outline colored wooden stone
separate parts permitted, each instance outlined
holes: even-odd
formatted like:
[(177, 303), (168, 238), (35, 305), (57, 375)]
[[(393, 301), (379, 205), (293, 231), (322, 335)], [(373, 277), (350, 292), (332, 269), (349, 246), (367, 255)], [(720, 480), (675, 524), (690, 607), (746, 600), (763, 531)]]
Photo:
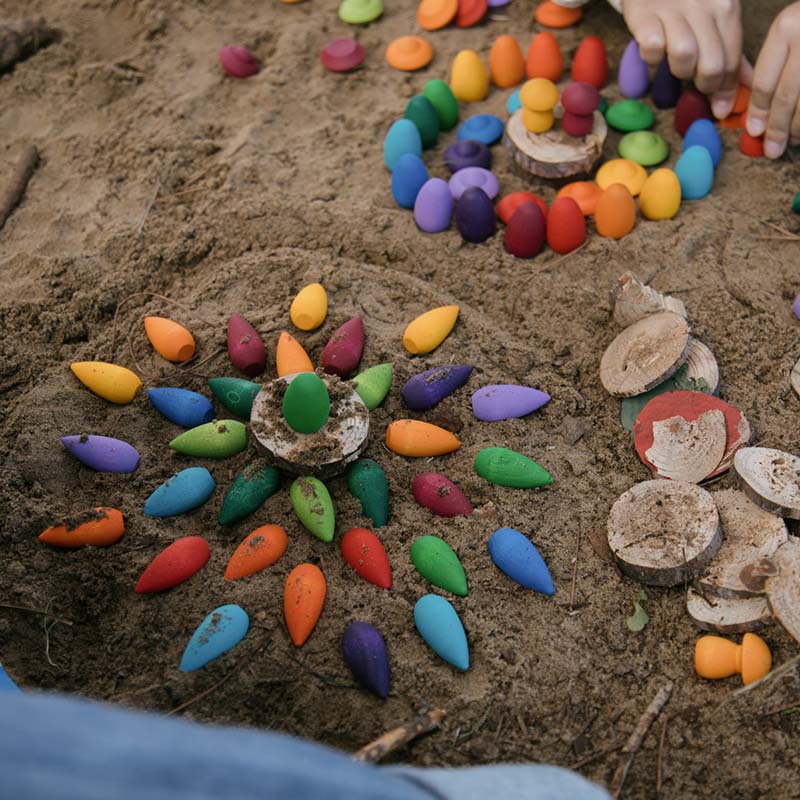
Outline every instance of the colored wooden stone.
[(392, 173), (391, 182), (391, 189), (394, 199), (401, 208), (413, 209), (417, 197), (422, 187), (430, 179), (426, 166), (420, 157), (412, 153), (406, 153), (399, 158)]
[(741, 645), (717, 636), (703, 636), (696, 643), (694, 660), (696, 673), (705, 679), (723, 679), (741, 673), (742, 682), (745, 686), (765, 677), (770, 671), (772, 663), (771, 653), (763, 639), (752, 633), (745, 633)]
[(639, 209), (643, 217), (652, 220), (671, 219), (676, 215), (680, 207), (681, 195), (681, 185), (673, 170), (662, 168), (654, 171), (648, 176), (643, 185), (639, 197)]
[(449, 131), (457, 124), (459, 117), (459, 111), (458, 102), (448, 84), (440, 79), (431, 79), (425, 85), (422, 94), (431, 101), (437, 113), (441, 131)]
[(280, 473), (274, 466), (264, 466), (262, 462), (252, 464), (245, 468), (234, 480), (225, 495), (219, 512), (218, 521), (220, 525), (229, 524), (243, 519), (258, 510), (263, 504), (268, 499), (279, 490), (281, 478)]
[(645, 95), (649, 87), (649, 69), (647, 64), (641, 56), (638, 41), (631, 40), (624, 51), (619, 67), (618, 82), (621, 93), (628, 98), (638, 98)]
[(479, 23), (485, 15), (488, 9), (488, 4), (487, 0), (458, 0), (458, 8), (455, 20), (456, 26), (462, 28), (471, 27)]
[[(499, 192), (499, 183), (495, 175), (489, 170), (479, 167), (464, 167), (454, 173), (448, 183), (449, 188), (454, 199), (460, 202), (465, 192), (471, 188), (480, 188), (489, 199), (493, 199)], [(492, 215), (492, 223), (494, 220), (494, 215)]]
[(152, 404), (161, 414), (172, 422), (185, 428), (192, 428), (210, 422), (214, 419), (214, 409), (210, 400), (197, 392), (175, 387), (159, 387), (148, 390), (147, 394)]
[(416, 18), (419, 26), (425, 30), (438, 30), (448, 25), (455, 17), (458, 10), (458, 0), (421, 0), (417, 12)]
[(320, 53), (320, 61), (327, 69), (333, 72), (346, 72), (356, 69), (361, 66), (366, 56), (366, 50), (359, 42), (351, 38), (336, 38), (327, 43)]
[(652, 126), (655, 120), (655, 116), (652, 110), (642, 102), (632, 99), (627, 99), (610, 105), (605, 114), (606, 120), (611, 127), (623, 132), (632, 132), (644, 130)]
[(175, 540), (155, 557), (144, 570), (133, 590), (140, 595), (165, 591), (186, 581), (202, 568), (210, 558), (210, 549), (205, 540), (198, 536), (186, 536)]
[(146, 500), (143, 508), (145, 516), (158, 517), (166, 517), (178, 515), (191, 510), (205, 503), (214, 491), (216, 485), (214, 479), (205, 467), (192, 467), (181, 471), (159, 486)]
[(227, 458), (240, 452), (247, 447), (248, 437), (247, 427), (242, 423), (236, 420), (227, 419), (214, 421), (189, 430), (175, 438), (168, 444), (171, 448), (186, 455), (198, 457)]
[(683, 152), (694, 145), (705, 147), (708, 151), (711, 157), (714, 167), (716, 168), (721, 158), (723, 149), (722, 141), (716, 126), (712, 120), (704, 119), (697, 119), (688, 128), (683, 141)]
[(73, 516), (48, 528), (39, 535), (39, 540), (48, 544), (65, 548), (77, 548), (87, 546), (107, 546), (113, 544), (121, 538), (125, 530), (124, 519), (122, 513), (118, 509), (98, 507)]
[(455, 325), (459, 312), (459, 306), (455, 305), (437, 307), (424, 313), (413, 320), (406, 328), (403, 335), (403, 344), (406, 350), (413, 354), (426, 354), (436, 349), (447, 337)]
[(651, 96), (656, 107), (662, 109), (671, 108), (675, 106), (682, 92), (682, 81), (673, 75), (669, 68), (668, 60), (666, 57), (658, 66), (651, 88)]
[(284, 418), (289, 427), (298, 433), (307, 434), (314, 433), (324, 426), (330, 415), (330, 398), (324, 382), (314, 372), (298, 374), (288, 385), (284, 394), (282, 408)]
[(290, 317), (293, 324), (300, 329), (306, 331), (312, 330), (323, 324), (327, 314), (328, 306), (327, 293), (323, 286), (318, 283), (307, 284), (293, 299), (290, 309)]
[(448, 184), (440, 178), (429, 178), (419, 191), (414, 206), (414, 219), (419, 229), (427, 233), (437, 233), (449, 228), (453, 207), (453, 198)]
[(307, 640), (319, 620), (324, 603), (327, 587), (323, 572), (316, 566), (309, 563), (303, 563), (294, 568), (286, 579), (284, 595), (284, 614), (289, 634), (294, 644), (299, 647)]
[(546, 470), (533, 460), (519, 453), (506, 448), (498, 447), (488, 447), (479, 451), (475, 458), (474, 467), (477, 474), (491, 483), (502, 486), (517, 488), (531, 488), (544, 486), (553, 483), (554, 479)]
[(609, 69), (606, 49), (602, 40), (595, 36), (586, 36), (579, 45), (572, 62), (571, 73), (572, 81), (582, 81), (590, 83), (598, 90), (603, 88), (607, 82)]
[(191, 359), (195, 353), (195, 340), (191, 333), (184, 327), (171, 319), (160, 317), (151, 316), (144, 319), (145, 332), (154, 349), (163, 357), (172, 362), (185, 362)]
[(552, 596), (555, 590), (551, 575), (545, 562), (532, 542), (520, 532), (511, 528), (501, 528), (494, 532), (488, 543), (490, 556), (495, 565), (509, 577), (524, 587)]
[(389, 172), (393, 171), (400, 157), (405, 154), (410, 153), (420, 156), (422, 155), (422, 141), (418, 130), (414, 123), (406, 119), (399, 119), (392, 124), (384, 140), (383, 151), (385, 164)]
[(459, 487), (442, 474), (434, 472), (426, 472), (416, 476), (412, 484), (412, 492), (416, 501), (422, 506), (428, 509), (438, 516), (444, 517), (469, 516), (473, 514), (473, 507)]
[[(212, 378), (208, 380), (209, 387), (214, 395), (227, 409), (243, 419), (249, 419), (255, 398), (261, 388), (260, 384), (234, 377), (224, 377), (220, 378)], [(210, 417), (206, 422), (213, 420), (213, 408)], [(202, 422), (194, 425), (186, 427), (194, 427)]]
[(105, 362), (93, 361), (89, 362), (75, 362), (70, 365), (71, 370), (80, 381), (91, 391), (104, 399), (117, 404), (127, 404), (131, 401), (142, 384), (137, 375), (127, 368)]
[(535, 21), (544, 26), (559, 29), (569, 27), (578, 23), (582, 17), (582, 10), (579, 6), (573, 7), (568, 7), (564, 5), (560, 5), (550, 0), (545, 0), (539, 3), (534, 14)]
[(264, 371), (266, 363), (266, 351), (263, 341), (258, 333), (246, 319), (238, 314), (233, 314), (229, 320), (227, 330), (227, 346), (230, 359), (234, 367), (249, 377), (254, 377)]
[(348, 488), (351, 494), (360, 502), (362, 514), (371, 520), (375, 528), (383, 527), (388, 522), (389, 508), (389, 488), (385, 473), (381, 467), (373, 459), (361, 458), (350, 467), (347, 478)]
[(139, 466), (140, 456), (137, 450), (131, 445), (126, 442), (110, 437), (86, 434), (61, 437), (62, 444), (68, 452), (86, 466), (99, 472), (128, 473), (134, 472)]
[(525, 61), (520, 47), (517, 41), (513, 36), (507, 34), (499, 36), (493, 43), (489, 55), (489, 69), (492, 82), (499, 88), (509, 88), (515, 86), (521, 82), (525, 76)]
[(356, 680), (363, 686), (381, 699), (387, 699), (390, 687), (390, 667), (385, 642), (378, 629), (366, 622), (355, 621), (348, 626), (343, 635), (341, 645), (344, 659)]
[(432, 594), (427, 594), (418, 600), (414, 609), (414, 619), (416, 628), (428, 646), (444, 660), (462, 671), (469, 670), (469, 648), (463, 625), (455, 609), (445, 598)]
[(537, 204), (541, 211), (545, 220), (548, 212), (548, 206), (542, 198), (532, 193), (521, 191), (519, 192), (513, 192), (502, 197), (496, 204), (496, 212), (498, 217), (506, 226), (517, 209), (526, 202), (533, 202)]
[(504, 246), (507, 251), (518, 258), (533, 258), (542, 250), (546, 237), (546, 219), (537, 203), (530, 201), (524, 203), (517, 208), (511, 216), (506, 228), (504, 238)]
[(561, 197), (569, 197), (577, 203), (582, 213), (585, 217), (592, 216), (595, 212), (598, 200), (604, 191), (595, 183), (591, 181), (577, 181), (565, 185), (559, 191), (557, 195), (557, 199)]
[(638, 195), (647, 178), (646, 171), (639, 163), (626, 159), (619, 158), (606, 161), (600, 168), (595, 177), (597, 184), (604, 190), (613, 184), (619, 183), (625, 186), (634, 197)]
[(365, 25), (381, 16), (384, 9), (384, 5), (383, 0), (342, 0), (339, 7), (338, 12), (339, 18), (344, 22), (355, 25)]
[(461, 236), (464, 241), (476, 244), (484, 242), (496, 232), (496, 221), (494, 207), (491, 199), (481, 187), (469, 187), (461, 195), (456, 206), (456, 226)]
[(472, 406), (475, 417), (480, 420), (490, 422), (523, 417), (540, 408), (550, 401), (550, 395), (537, 389), (530, 387), (508, 384), (484, 386), (472, 395)]
[(387, 63), (394, 68), (403, 71), (413, 71), (424, 68), (433, 58), (433, 48), (429, 42), (420, 36), (413, 35), (399, 36), (391, 42), (386, 49), (385, 56)]
[[(525, 62), (526, 76), (530, 79), (543, 78), (555, 83), (560, 81), (563, 70), (563, 57), (557, 40), (549, 31), (537, 33), (533, 36), (528, 49)], [(525, 99), (521, 96), (522, 104), (526, 106)]]
[(476, 102), (484, 99), (488, 93), (489, 83), (489, 75), (478, 53), (473, 50), (462, 50), (457, 54), (452, 63), (450, 79), (450, 87), (457, 100), (464, 102)]
[(547, 218), (546, 232), (548, 245), (557, 253), (566, 254), (580, 247), (586, 239), (586, 224), (584, 216), (579, 206), (572, 198), (562, 197), (556, 199), (551, 205)]
[(390, 589), (392, 584), (391, 569), (389, 561), (383, 545), (375, 534), (365, 528), (353, 528), (345, 533), (342, 539), (341, 549), (345, 561), (352, 567), (361, 578), (383, 589)]
[(224, 580), (234, 580), (254, 574), (276, 563), (284, 553), (288, 545), (288, 538), (284, 529), (276, 525), (265, 525), (257, 528), (248, 535), (239, 545), (229, 560), (224, 575)]
[(298, 477), (292, 484), (290, 490), (290, 499), (296, 515), (305, 528), (323, 542), (329, 542), (333, 539), (335, 527), (335, 518), (333, 504), (327, 488), (321, 481), (313, 477)]
[(348, 377), (357, 368), (362, 355), (364, 343), (364, 326), (362, 317), (354, 317), (336, 330), (324, 348), (322, 355), (322, 365), (325, 372), (331, 374), (335, 374), (343, 378)]
[(669, 145), (665, 139), (656, 132), (640, 130), (628, 133), (622, 137), (618, 145), (618, 150), (620, 157), (631, 160), (643, 166), (652, 166), (663, 162), (669, 156)]
[(680, 135), (684, 136), (690, 126), (695, 120), (703, 118), (713, 120), (712, 111), (706, 96), (693, 88), (688, 88), (682, 93), (676, 105), (675, 112), (675, 128)]
[(712, 157), (708, 150), (703, 146), (693, 145), (683, 152), (675, 166), (674, 172), (678, 179), (681, 189), (681, 196), (683, 200), (689, 200), (700, 199), (706, 196), (712, 189), (714, 180), (714, 167)]
[(13, 692), (17, 693), (21, 691), (4, 669), (1, 663), (0, 666), (0, 692)]
[(459, 596), (467, 596), (468, 590), (466, 575), (458, 557), (449, 545), (439, 537), (426, 535), (416, 538), (411, 546), (411, 560), (420, 575), (434, 585)]
[(427, 457), (441, 455), (457, 450), (461, 445), (457, 437), (450, 432), (438, 426), (423, 421), (406, 419), (393, 422), (386, 429), (386, 444), (389, 449), (396, 453), (410, 457)]
[(404, 113), (404, 118), (413, 122), (419, 130), (423, 148), (426, 149), (436, 144), (439, 134), (439, 121), (434, 107), (428, 98), (418, 94), (409, 100)]
[(261, 70), (261, 62), (248, 48), (238, 45), (228, 45), (219, 49), (218, 56), (221, 66), (226, 74), (233, 77), (242, 78), (246, 78), (256, 74)]
[(193, 672), (232, 649), (243, 639), (249, 629), (249, 616), (239, 605), (229, 604), (218, 607), (210, 612), (196, 630), (186, 647), (180, 665), (181, 672)]
[(466, 383), (474, 368), (469, 365), (446, 365), (426, 370), (410, 378), (401, 389), (401, 394), (405, 403), (410, 409), (418, 411), (431, 409)]
[(636, 206), (632, 195), (627, 187), (623, 184), (611, 184), (603, 192), (597, 203), (595, 211), (595, 226), (599, 235), (616, 239), (624, 238), (633, 228), (636, 220)]
[(300, 373), (313, 372), (314, 368), (312, 363), (304, 348), (293, 336), (284, 331), (280, 333), (276, 351), (276, 370), (279, 377)]
[(368, 368), (357, 375), (352, 379), (353, 387), (368, 409), (373, 410), (381, 404), (390, 390), (393, 374), (393, 367), (391, 363), (384, 363)]

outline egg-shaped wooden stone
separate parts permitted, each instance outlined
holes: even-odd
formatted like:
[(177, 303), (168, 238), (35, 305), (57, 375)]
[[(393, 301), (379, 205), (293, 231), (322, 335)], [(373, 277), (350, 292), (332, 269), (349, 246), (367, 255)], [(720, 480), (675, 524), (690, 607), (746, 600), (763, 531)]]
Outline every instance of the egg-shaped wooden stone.
[(418, 129), (414, 123), (407, 119), (400, 119), (393, 123), (386, 135), (383, 148), (384, 162), (389, 171), (393, 171), (400, 157), (407, 153), (411, 153), (421, 157), (423, 148), (421, 136)]
[(664, 58), (657, 69), (653, 81), (651, 89), (651, 97), (657, 108), (662, 109), (671, 108), (675, 106), (682, 92), (682, 81), (673, 75), (669, 67), (668, 59)]
[(450, 78), (450, 87), (457, 100), (464, 102), (476, 102), (484, 99), (488, 93), (489, 83), (489, 77), (486, 69), (478, 53), (473, 50), (462, 50), (456, 56), (452, 64)]
[(399, 158), (392, 173), (391, 184), (391, 192), (396, 202), (401, 208), (412, 209), (421, 188), (429, 178), (428, 172), (422, 159), (414, 153), (406, 153)]
[(601, 236), (617, 239), (624, 237), (634, 228), (636, 216), (636, 208), (634, 200), (628, 188), (623, 184), (615, 183), (606, 188), (597, 203), (594, 217), (597, 231)]
[(681, 186), (677, 176), (671, 169), (663, 168), (654, 171), (648, 177), (642, 187), (639, 197), (639, 207), (642, 214), (646, 219), (655, 220), (670, 219), (675, 216), (680, 206), (681, 198)]
[(543, 558), (530, 540), (517, 530), (510, 528), (500, 528), (490, 537), (488, 546), (491, 559), (500, 570), (522, 586), (552, 596), (555, 590), (551, 575)]
[(649, 69), (647, 64), (640, 55), (639, 45), (635, 40), (631, 40), (625, 50), (621, 59), (618, 74), (618, 82), (621, 93), (627, 98), (638, 98), (645, 95), (649, 87)]
[(690, 200), (703, 198), (710, 192), (714, 181), (714, 167), (711, 155), (705, 147), (694, 145), (685, 150), (679, 158), (674, 171), (680, 183), (682, 199)]
[(404, 118), (409, 120), (415, 124), (419, 131), (424, 150), (436, 144), (439, 134), (439, 122), (435, 109), (430, 100), (422, 95), (416, 95), (409, 100), (404, 113)]
[(683, 143), (683, 152), (693, 145), (702, 146), (706, 148), (711, 156), (714, 167), (718, 165), (722, 155), (723, 145), (717, 127), (711, 119), (700, 118), (691, 123), (685, 135)]
[(596, 36), (587, 36), (580, 43), (573, 58), (571, 70), (572, 80), (590, 83), (598, 90), (604, 87), (607, 82), (609, 67), (606, 49), (602, 40)]
[(417, 225), (422, 231), (430, 233), (441, 232), (449, 227), (453, 209), (453, 198), (448, 184), (440, 178), (431, 178), (421, 188), (416, 198), (414, 206), (414, 218)]
[(533, 258), (540, 252), (544, 244), (546, 236), (546, 224), (545, 217), (537, 203), (530, 201), (522, 204), (514, 212), (510, 218), (505, 231), (504, 240), (505, 249), (511, 254), (520, 258)]
[(468, 242), (477, 244), (485, 241), (495, 233), (496, 227), (496, 218), (492, 201), (483, 189), (479, 187), (469, 187), (461, 195), (456, 206), (456, 226), (463, 239)]

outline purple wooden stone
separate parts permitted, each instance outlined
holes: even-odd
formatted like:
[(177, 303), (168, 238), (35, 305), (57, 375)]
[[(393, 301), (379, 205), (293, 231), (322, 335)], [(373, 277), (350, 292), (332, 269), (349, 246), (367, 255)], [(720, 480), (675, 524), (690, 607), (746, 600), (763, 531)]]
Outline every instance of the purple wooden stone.
[(388, 695), (390, 687), (390, 667), (385, 642), (380, 632), (373, 626), (365, 622), (355, 621), (350, 624), (342, 636), (342, 650), (344, 659), (357, 681), (380, 698), (385, 699)]
[(456, 214), (456, 227), (464, 240), (473, 243), (481, 243), (493, 235), (496, 229), (496, 218), (492, 202), (482, 188), (476, 187), (470, 187), (464, 191), (457, 203)]
[(618, 75), (618, 82), (621, 93), (628, 98), (639, 98), (645, 95), (649, 86), (649, 72), (647, 63), (641, 57), (638, 43), (632, 39), (625, 50), (620, 63)]
[(476, 418), (483, 421), (497, 421), (525, 416), (546, 404), (551, 398), (549, 394), (530, 387), (509, 384), (484, 386), (472, 395), (472, 402), (473, 412)]
[(444, 153), (445, 164), (452, 174), (464, 168), (475, 166), (489, 170), (491, 164), (492, 156), (488, 147), (481, 142), (467, 139), (457, 141), (447, 147)]
[(800, 318), (800, 295), (799, 293), (793, 304), (793, 311), (796, 317)]
[(488, 0), (488, 6), (492, 8), (497, 7), (501, 7), (506, 5), (512, 1), (510, 0)]
[(420, 411), (432, 408), (460, 387), (465, 384), (474, 367), (467, 365), (446, 365), (427, 370), (414, 376), (407, 381), (402, 388), (401, 393), (406, 404), (410, 409)]
[(671, 73), (667, 59), (665, 58), (658, 67), (651, 88), (651, 96), (656, 107), (663, 109), (674, 107), (682, 93), (682, 81)]
[(63, 436), (61, 441), (68, 452), (86, 466), (99, 472), (131, 473), (136, 470), (140, 461), (140, 456), (137, 450), (131, 445), (118, 439), (104, 436), (83, 434)]
[(499, 192), (499, 184), (497, 179), (489, 170), (479, 167), (466, 167), (454, 173), (449, 181), (449, 189), (454, 199), (458, 201), (465, 190), (471, 187), (477, 187), (482, 189), (490, 199), (494, 199)]
[(414, 205), (414, 218), (419, 228), (426, 232), (435, 233), (445, 230), (449, 227), (453, 208), (453, 198), (447, 183), (439, 178), (430, 178), (422, 187), (417, 195)]

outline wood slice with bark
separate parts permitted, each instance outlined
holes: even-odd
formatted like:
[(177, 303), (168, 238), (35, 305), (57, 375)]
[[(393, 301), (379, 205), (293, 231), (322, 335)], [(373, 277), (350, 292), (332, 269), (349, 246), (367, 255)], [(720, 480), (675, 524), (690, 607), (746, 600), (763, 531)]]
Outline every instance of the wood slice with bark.
[(668, 311), (683, 317), (687, 317), (685, 306), (681, 300), (662, 293), (639, 280), (632, 272), (628, 271), (617, 278), (611, 288), (609, 299), (614, 319), (622, 326), (626, 327), (652, 314)]
[(742, 491), (730, 489), (711, 493), (719, 512), (724, 538), (719, 552), (707, 570), (696, 582), (699, 589), (705, 596), (712, 595), (720, 598), (735, 599), (763, 596), (764, 590), (763, 580), (759, 585), (752, 580), (753, 565), (764, 559), (770, 559), (780, 546), (788, 540), (788, 531), (783, 519), (768, 512), (754, 504)]
[(699, 390), (705, 391), (717, 396), (719, 390), (720, 374), (718, 364), (714, 355), (710, 348), (695, 337), (690, 337), (689, 349), (686, 362), (686, 378), (693, 381)]
[(795, 364), (791, 372), (790, 376), (791, 384), (795, 392), (800, 396), (800, 358)]
[(602, 114), (595, 112), (593, 130), (584, 137), (574, 137), (567, 134), (560, 125), (559, 119), (564, 110), (558, 107), (553, 111), (556, 119), (553, 128), (543, 133), (531, 133), (522, 122), (522, 109), (517, 110), (507, 122), (503, 142), (508, 149), (514, 162), (523, 172), (541, 178), (557, 180), (572, 179), (590, 174), (601, 157), (607, 133), (607, 125)]
[(622, 331), (608, 347), (601, 360), (600, 377), (602, 384), (610, 394), (620, 397), (630, 397), (641, 394), (658, 385), (671, 376), (687, 360), (689, 344), (689, 326), (684, 318), (672, 312), (662, 312), (644, 317)]
[(637, 484), (626, 492), (614, 503), (609, 516), (607, 528), (609, 545), (616, 563), (623, 573), (643, 583), (658, 586), (672, 586), (690, 582), (703, 573), (720, 548), (722, 533), (718, 512), (712, 497), (707, 491), (693, 484), (679, 481), (652, 480)]
[(766, 579), (765, 589), (768, 602), (774, 616), (794, 639), (800, 643), (800, 540), (792, 538), (779, 548), (771, 560), (776, 574)]
[(728, 599), (709, 595), (705, 596), (691, 587), (687, 592), (687, 612), (698, 627), (707, 631), (728, 635), (756, 631), (768, 623), (772, 617), (766, 598), (762, 596), (733, 599)]
[(800, 459), (793, 455), (776, 449), (759, 447), (748, 447), (738, 450), (733, 460), (733, 472), (743, 491), (758, 505), (767, 510), (792, 519), (800, 519)]

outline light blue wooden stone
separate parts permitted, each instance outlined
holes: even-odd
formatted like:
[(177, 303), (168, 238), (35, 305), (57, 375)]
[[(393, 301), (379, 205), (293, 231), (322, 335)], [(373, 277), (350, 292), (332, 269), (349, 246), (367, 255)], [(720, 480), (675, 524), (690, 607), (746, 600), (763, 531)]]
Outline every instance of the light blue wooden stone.
[(506, 101), (506, 109), (509, 115), (513, 115), (521, 107), (520, 90), (515, 90)]
[(241, 607), (235, 604), (229, 604), (218, 607), (207, 616), (193, 634), (184, 652), (179, 669), (184, 672), (196, 671), (233, 648), (243, 639), (249, 629), (249, 617)]
[(409, 153), (422, 157), (422, 141), (419, 131), (414, 123), (407, 119), (399, 119), (393, 123), (388, 132), (384, 141), (384, 162), (389, 171), (393, 171), (398, 161), (402, 155)]
[(165, 417), (176, 424), (186, 428), (192, 428), (210, 422), (214, 419), (214, 409), (210, 400), (197, 392), (175, 387), (160, 387), (148, 390), (148, 397), (155, 408)]
[(430, 648), (443, 659), (460, 670), (465, 671), (469, 670), (469, 650), (466, 635), (460, 619), (452, 604), (443, 597), (432, 594), (427, 594), (418, 600), (414, 609), (414, 620), (418, 631)]
[(552, 596), (555, 590), (551, 575), (545, 562), (532, 542), (520, 532), (511, 528), (500, 528), (490, 538), (488, 545), (490, 556), (495, 565), (509, 577), (524, 587)]
[(22, 692), (19, 688), (6, 672), (0, 663), (0, 692), (6, 691), (11, 692)]
[(192, 467), (181, 471), (159, 486), (147, 499), (144, 506), (144, 514), (153, 517), (167, 517), (181, 514), (191, 510), (204, 503), (212, 494), (216, 486), (215, 482), (209, 471), (203, 467)]
[(687, 200), (700, 199), (706, 196), (712, 189), (714, 178), (714, 167), (712, 157), (707, 148), (699, 145), (693, 145), (684, 151), (680, 157), (674, 170), (681, 186), (681, 198)]

